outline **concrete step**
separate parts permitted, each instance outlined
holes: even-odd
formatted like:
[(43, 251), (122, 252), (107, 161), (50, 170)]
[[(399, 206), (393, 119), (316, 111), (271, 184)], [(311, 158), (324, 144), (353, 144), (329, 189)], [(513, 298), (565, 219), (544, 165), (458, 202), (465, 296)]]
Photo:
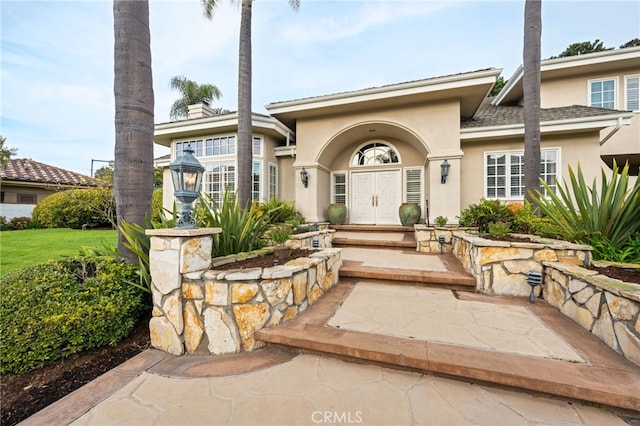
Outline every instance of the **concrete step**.
[(400, 241), (392, 241), (380, 239), (378, 240), (365, 239), (349, 238), (334, 237), (331, 244), (335, 247), (374, 247), (387, 248), (410, 249), (415, 249), (417, 245), (415, 239), (407, 239)]
[(429, 374), (440, 374), (461, 380), (501, 386), (584, 401), (636, 411), (640, 411), (640, 369), (621, 357), (573, 321), (565, 317), (554, 308), (541, 302), (530, 306), (543, 321), (556, 323), (554, 329), (560, 334), (587, 359), (587, 363), (575, 363), (552, 359), (534, 357), (442, 343), (346, 330), (325, 325), (350, 293), (357, 282), (343, 280), (301, 315), (278, 326), (255, 331), (255, 338), (271, 346), (282, 347), (302, 352), (312, 352), (360, 363), (368, 363)]

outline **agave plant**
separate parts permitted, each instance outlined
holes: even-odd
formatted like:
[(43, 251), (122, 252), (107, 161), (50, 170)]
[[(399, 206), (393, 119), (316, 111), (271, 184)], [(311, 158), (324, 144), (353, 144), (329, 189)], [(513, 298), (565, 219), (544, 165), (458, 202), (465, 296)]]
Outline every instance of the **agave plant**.
[(591, 186), (586, 185), (580, 164), (576, 174), (569, 166), (570, 186), (564, 179), (562, 185), (557, 185), (557, 194), (543, 181), (541, 182), (549, 198), (537, 191), (535, 201), (541, 212), (551, 219), (561, 232), (564, 238), (570, 241), (591, 243), (599, 239), (603, 239), (620, 251), (632, 237), (640, 231), (640, 178), (630, 187), (628, 164), (619, 172), (618, 166), (614, 162), (612, 177), (608, 179), (605, 170), (601, 170), (600, 189), (598, 189), (595, 178)]
[(255, 250), (263, 247), (266, 242), (264, 237), (270, 226), (270, 217), (271, 211), (263, 211), (255, 201), (249, 206), (241, 207), (237, 198), (227, 191), (223, 196), (222, 203), (218, 204), (210, 195), (202, 193), (196, 209), (196, 217), (199, 226), (208, 227), (217, 227), (222, 228), (222, 232), (213, 236), (213, 256), (222, 256)]

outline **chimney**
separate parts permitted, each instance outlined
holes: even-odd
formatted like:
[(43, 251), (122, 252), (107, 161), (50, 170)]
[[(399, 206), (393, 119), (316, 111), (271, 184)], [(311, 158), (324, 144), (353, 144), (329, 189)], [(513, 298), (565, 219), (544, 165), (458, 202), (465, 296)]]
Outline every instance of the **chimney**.
[(213, 109), (210, 108), (208, 102), (202, 101), (195, 104), (188, 106), (188, 110), (187, 119), (193, 119), (209, 117), (216, 115)]

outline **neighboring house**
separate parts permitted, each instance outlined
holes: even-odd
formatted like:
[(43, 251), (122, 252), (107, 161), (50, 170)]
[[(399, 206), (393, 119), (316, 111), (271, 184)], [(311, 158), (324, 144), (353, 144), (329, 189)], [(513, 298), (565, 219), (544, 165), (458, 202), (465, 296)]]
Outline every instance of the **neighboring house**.
[[(348, 222), (354, 224), (399, 224), (398, 209), (402, 202), (418, 203), (423, 209), (423, 218), (430, 221), (441, 215), (454, 222), (462, 209), (484, 197), (512, 201), (523, 199), (523, 152), (524, 138), (523, 109), (516, 94), (504, 95), (518, 86), (516, 76), (495, 99), (486, 98), (502, 70), (487, 69), (311, 98), (272, 103), (266, 106), (271, 116), (254, 115), (254, 144), (261, 149), (254, 152), (254, 199), (265, 200), (272, 196), (294, 201), (308, 221), (326, 221), (326, 208), (331, 203), (345, 203), (348, 208)], [(572, 85), (560, 84), (549, 90), (545, 64), (543, 68), (541, 125), (542, 177), (551, 184), (564, 175), (569, 165), (581, 164), (588, 180), (598, 176), (604, 152), (638, 153), (638, 113), (591, 106), (574, 99)], [(206, 106), (195, 106), (187, 120), (156, 125), (155, 142), (172, 148), (170, 159), (174, 159), (185, 143), (193, 143), (197, 156), (206, 169), (202, 190), (218, 198), (226, 184), (233, 188), (235, 151), (230, 154), (229, 139), (235, 143), (238, 115), (207, 116)], [(640, 49), (632, 48), (627, 62), (620, 60), (622, 79), (629, 82), (629, 98), (633, 96), (633, 79), (625, 77), (640, 74)], [(165, 173), (165, 207), (173, 202), (170, 177)], [(584, 88), (596, 78), (582, 70)], [(450, 165), (446, 182), (441, 177), (442, 164)], [(303, 169), (308, 175), (308, 185), (303, 185), (299, 175)], [(567, 102), (563, 103), (561, 90), (568, 89)], [(544, 104), (552, 92), (557, 102)], [(606, 70), (610, 75), (615, 67), (608, 64)], [(606, 57), (620, 57), (604, 51)]]
[(10, 159), (0, 167), (0, 186), (1, 190), (0, 215), (8, 219), (15, 217), (30, 217), (35, 206), (45, 198), (53, 193), (63, 190), (81, 187), (94, 187), (107, 185), (105, 182), (77, 173), (28, 159)]

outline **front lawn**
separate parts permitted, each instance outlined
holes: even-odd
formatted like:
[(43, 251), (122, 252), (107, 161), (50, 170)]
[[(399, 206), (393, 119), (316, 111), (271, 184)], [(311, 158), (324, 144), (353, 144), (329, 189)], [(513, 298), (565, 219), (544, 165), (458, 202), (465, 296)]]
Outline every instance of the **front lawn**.
[(102, 249), (105, 245), (114, 250), (117, 244), (117, 230), (83, 230), (61, 229), (55, 229), (37, 229), (0, 232), (0, 275), (4, 275), (13, 270), (50, 260), (58, 259), (62, 257), (78, 255), (82, 247)]

